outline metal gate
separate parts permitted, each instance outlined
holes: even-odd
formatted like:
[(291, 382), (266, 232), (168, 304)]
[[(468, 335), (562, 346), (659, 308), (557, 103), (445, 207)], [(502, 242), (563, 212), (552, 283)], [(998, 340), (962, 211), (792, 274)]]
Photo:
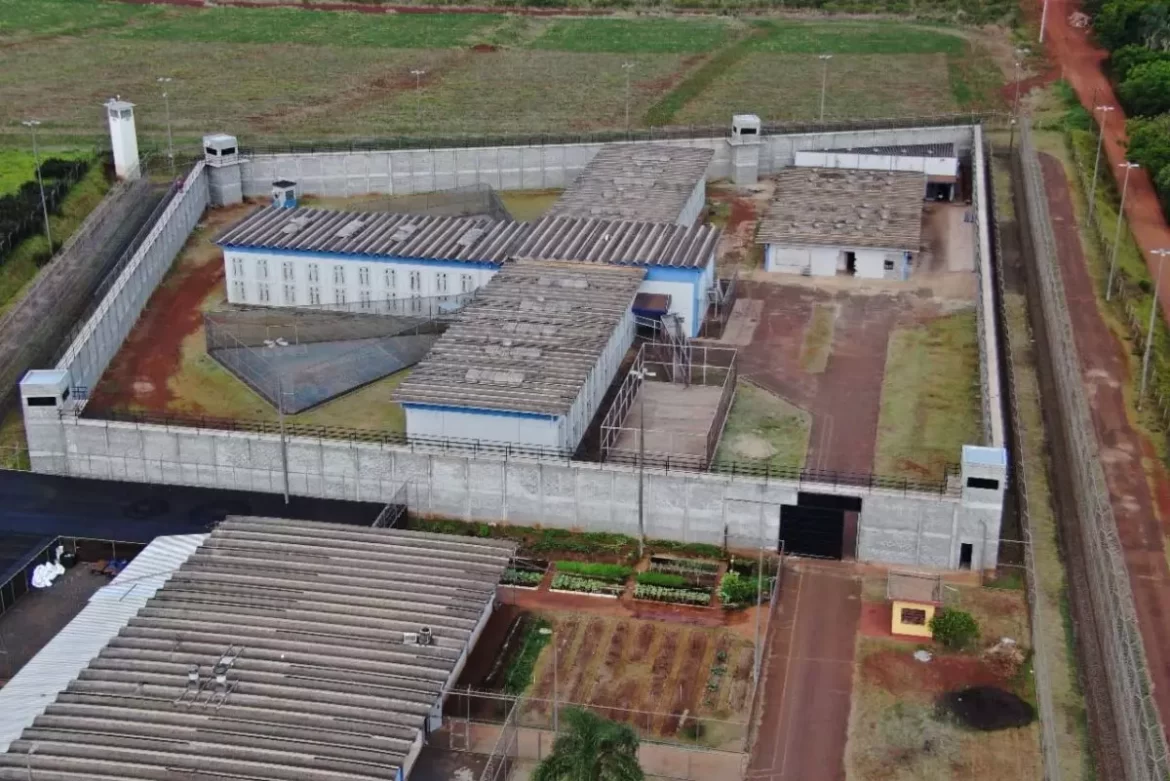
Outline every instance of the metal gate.
[(801, 556), (837, 559), (843, 558), (843, 543), (845, 510), (782, 505), (779, 541), (786, 553)]

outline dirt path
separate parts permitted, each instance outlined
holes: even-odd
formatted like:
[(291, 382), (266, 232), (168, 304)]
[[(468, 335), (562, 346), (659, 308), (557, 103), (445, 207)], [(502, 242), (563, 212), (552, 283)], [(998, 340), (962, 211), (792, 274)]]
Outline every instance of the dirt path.
[(750, 781), (837, 781), (845, 778), (844, 761), (850, 706), (855, 640), (861, 615), (860, 582), (845, 571), (829, 567), (803, 564), (786, 572), (769, 655), (764, 662), (763, 712), (746, 779)]
[(1126, 412), (1124, 389), (1130, 378), (1124, 352), (1126, 348), (1109, 329), (1099, 314), (1094, 288), (1079, 241), (1069, 187), (1060, 161), (1043, 154), (1041, 158), (1063, 280), (1094, 426), (1135, 601), (1156, 700), (1164, 725), (1170, 724), (1170, 602), (1170, 570), (1164, 552), (1165, 530), (1157, 515), (1155, 499), (1143, 467), (1143, 459), (1152, 454), (1149, 443), (1132, 427)]
[[(1127, 141), (1125, 130), (1125, 115), (1108, 80), (1101, 70), (1108, 54), (1089, 39), (1087, 31), (1074, 28), (1068, 24), (1068, 15), (1080, 8), (1079, 0), (1050, 0), (1046, 36), (1046, 51), (1059, 67), (1063, 77), (1072, 85), (1084, 107), (1092, 111), (1094, 104), (1112, 106), (1104, 146), (1115, 179), (1120, 190), (1119, 165), (1125, 162), (1125, 148)], [(1135, 169), (1130, 177), (1126, 202), (1126, 215), (1152, 275), (1156, 258), (1148, 253), (1153, 249), (1170, 247), (1170, 232), (1163, 215), (1149, 173), (1142, 169)], [(1160, 296), (1163, 315), (1170, 323), (1170, 287), (1163, 286)], [(1037, 6), (1041, 6), (1044, 0), (1037, 0)]]

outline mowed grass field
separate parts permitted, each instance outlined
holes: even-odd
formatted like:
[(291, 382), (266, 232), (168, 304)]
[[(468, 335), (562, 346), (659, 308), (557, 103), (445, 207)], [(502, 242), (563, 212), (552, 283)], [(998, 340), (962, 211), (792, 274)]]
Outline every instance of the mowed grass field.
[(726, 124), (734, 111), (753, 111), (768, 120), (812, 120), (819, 113), (820, 53), (831, 53), (826, 114), (836, 117), (897, 117), (982, 108), (992, 103), (999, 80), (989, 55), (957, 30), (889, 22), (764, 20), (723, 17), (534, 18), (499, 14), (362, 14), (288, 9), (196, 8), (133, 5), (101, 0), (0, 0), (0, 131), (12, 136), (4, 146), (18, 145), (19, 119), (38, 117), (48, 138), (100, 138), (105, 132), (101, 103), (115, 93), (136, 103), (141, 146), (163, 145), (166, 116), (157, 77), (166, 77), (176, 138), (188, 145), (205, 132), (229, 130), (248, 143), (336, 138), (503, 133), (559, 133), (624, 128), (628, 93), (630, 124)]

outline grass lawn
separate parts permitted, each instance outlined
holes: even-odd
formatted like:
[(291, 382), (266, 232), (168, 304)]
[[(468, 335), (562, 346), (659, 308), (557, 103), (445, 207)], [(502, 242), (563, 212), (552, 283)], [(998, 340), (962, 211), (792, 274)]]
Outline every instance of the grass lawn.
[(29, 461), (22, 415), (18, 406), (6, 412), (0, 420), (0, 468), (9, 469), (29, 469)]
[[(29, 150), (13, 149), (0, 149), (0, 196), (16, 192), (25, 182), (35, 179), (36, 171), (35, 158), (31, 152), (31, 138)], [(58, 150), (41, 148), (40, 153), (42, 162), (50, 158), (69, 159), (78, 159), (90, 156), (90, 153), (77, 150)]]
[[(632, 122), (726, 124), (732, 112), (750, 110), (772, 121), (815, 117), (820, 81), (820, 53), (831, 52), (828, 115), (844, 117), (909, 116), (976, 106), (986, 90), (987, 58), (945, 27), (851, 20), (807, 22), (716, 17), (542, 18), (491, 14), (360, 14), (280, 8), (166, 7), (86, 0), (0, 0), (0, 124), (16, 147), (20, 119), (34, 116), (45, 122), (43, 133), (63, 139), (104, 138), (99, 103), (116, 93), (136, 103), (141, 147), (161, 147), (166, 132), (157, 76), (169, 75), (173, 128), (180, 148), (193, 150), (198, 137), (211, 130), (228, 130), (250, 145), (267, 141), (430, 134), (559, 133), (624, 127), (625, 62), (632, 63)], [(417, 93), (411, 69), (426, 70)], [(38, 57), (29, 57), (24, 46), (4, 44), (35, 44)], [(475, 51), (482, 43), (500, 51)]]
[[(105, 177), (104, 166), (98, 162), (90, 166), (85, 176), (72, 187), (63, 202), (59, 213), (50, 217), (50, 226), (55, 241), (65, 241), (75, 232), (108, 191), (110, 184)], [(41, 232), (20, 243), (0, 267), (0, 317), (19, 301), (36, 276), (39, 270), (32, 258), (47, 248), (47, 240)]]
[(838, 313), (837, 305), (831, 304), (817, 303), (814, 308), (809, 326), (805, 333), (799, 360), (802, 368), (808, 373), (823, 373), (832, 351), (835, 320)]
[(947, 464), (957, 462), (962, 444), (979, 443), (982, 429), (979, 387), (979, 359), (974, 309), (932, 320), (929, 324), (897, 329), (890, 335), (878, 426), (874, 472), (880, 475), (914, 478), (940, 475)]
[(550, 189), (548, 190), (513, 191), (500, 192), (499, 195), (505, 206), (515, 219), (519, 221), (530, 221), (538, 219), (550, 208), (561, 195), (563, 191), (558, 189)]
[[(945, 653), (926, 664), (912, 660), (913, 643), (873, 638), (860, 638), (857, 647), (845, 768), (847, 778), (892, 781), (933, 781), (1041, 777), (1038, 725), (988, 732), (970, 730), (936, 711), (935, 700), (941, 694), (995, 678), (993, 673), (976, 655)], [(1023, 672), (996, 683), (1028, 699), (1030, 685), (1024, 661)]]
[(812, 417), (808, 413), (777, 396), (751, 383), (741, 381), (737, 387), (731, 410), (716, 455), (716, 461), (764, 463), (779, 469), (800, 469), (805, 465)]

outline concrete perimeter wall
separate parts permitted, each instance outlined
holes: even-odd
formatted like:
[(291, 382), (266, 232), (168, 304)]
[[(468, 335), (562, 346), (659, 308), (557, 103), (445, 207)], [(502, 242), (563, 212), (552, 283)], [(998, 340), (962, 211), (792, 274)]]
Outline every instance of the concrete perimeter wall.
[[(554, 462), (336, 440), (287, 439), (289, 489), (296, 495), (389, 502), (404, 483), (409, 486), (409, 505), (413, 512), (461, 519), (638, 534), (638, 469), (629, 466), (573, 461)], [(859, 521), (858, 558), (898, 564), (948, 568), (957, 565), (960, 543), (975, 543), (975, 566), (994, 566), (999, 526), (999, 506), (972, 504), (955, 495), (915, 494), (884, 490), (646, 469), (645, 476), (645, 531), (649, 537), (748, 547), (762, 543), (773, 549), (779, 537), (779, 506), (796, 503), (798, 490), (862, 496), (863, 506)], [(64, 464), (51, 453), (31, 453), (35, 469), (96, 478), (276, 492), (284, 487), (280, 436), (68, 418), (59, 423), (63, 433)]]
[[(572, 181), (604, 144), (588, 143), (528, 146), (334, 152), (255, 155), (241, 164), (243, 191), (246, 197), (269, 197), (274, 179), (294, 179), (304, 194), (327, 196), (352, 196), (372, 193), (405, 194), (448, 189), (482, 183), (499, 190), (562, 188)], [(970, 153), (973, 145), (972, 125), (942, 127), (870, 130), (762, 136), (759, 173), (764, 176), (794, 164), (796, 151), (864, 146), (954, 143), (960, 154)], [(731, 154), (726, 138), (697, 138), (628, 143), (654, 143), (714, 149), (715, 154), (707, 173), (708, 181), (731, 177)]]
[(997, 289), (992, 268), (990, 228), (991, 219), (987, 180), (990, 175), (982, 128), (975, 126), (974, 130), (973, 165), (973, 199), (976, 209), (976, 268), (979, 281), (977, 304), (977, 324), (980, 359), (982, 416), (984, 431), (984, 444), (992, 447), (1005, 448), (1006, 442), (1001, 385), (999, 349), (996, 332), (998, 307), (995, 300)]

